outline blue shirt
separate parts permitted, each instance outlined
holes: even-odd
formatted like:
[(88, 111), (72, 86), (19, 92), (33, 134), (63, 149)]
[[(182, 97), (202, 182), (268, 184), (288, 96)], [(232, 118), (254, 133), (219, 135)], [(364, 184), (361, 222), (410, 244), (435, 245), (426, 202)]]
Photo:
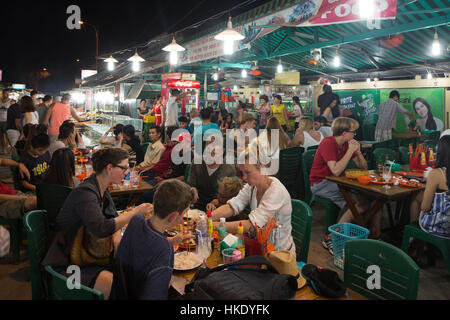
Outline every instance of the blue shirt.
[(136, 215), (130, 222), (123, 236), (115, 259), (113, 275), (114, 278), (110, 298), (112, 300), (167, 300), (169, 285), (173, 271), (174, 259), (174, 251), (172, 246), (164, 235), (154, 229), (149, 220), (147, 220), (141, 215)]
[[(220, 131), (219, 126), (215, 123), (213, 123), (211, 122), (198, 128), (194, 130), (193, 139), (194, 144), (197, 138), (200, 134), (205, 135), (205, 133), (211, 134), (215, 134), (222, 135)], [(214, 130), (214, 132), (206, 132), (209, 130)]]

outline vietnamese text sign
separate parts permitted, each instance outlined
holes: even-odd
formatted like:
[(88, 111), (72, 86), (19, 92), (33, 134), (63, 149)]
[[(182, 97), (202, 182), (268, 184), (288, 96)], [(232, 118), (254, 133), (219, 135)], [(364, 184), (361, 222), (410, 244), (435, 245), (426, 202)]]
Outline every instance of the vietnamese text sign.
[(376, 115), (378, 111), (378, 107), (380, 103), (380, 94), (379, 90), (350, 90), (346, 91), (336, 91), (335, 93), (339, 96), (342, 108), (349, 110), (352, 114), (357, 115), (361, 118), (363, 122), (372, 123), (376, 123)]

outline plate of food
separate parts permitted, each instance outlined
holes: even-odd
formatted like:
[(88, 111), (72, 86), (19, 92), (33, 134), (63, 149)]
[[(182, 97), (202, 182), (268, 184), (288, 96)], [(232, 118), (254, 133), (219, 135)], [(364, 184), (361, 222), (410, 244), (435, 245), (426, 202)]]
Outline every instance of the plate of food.
[(179, 244), (179, 249), (186, 250), (189, 248), (191, 250), (195, 250), (196, 248), (196, 243), (194, 239), (190, 239), (188, 242), (186, 241)]
[(401, 172), (396, 172), (399, 174), (403, 176), (408, 176), (420, 178), (424, 178), (424, 173), (422, 172), (418, 172), (408, 171), (410, 172), (403, 171), (399, 171)]
[(188, 211), (184, 217), (186, 219), (197, 220), (202, 215), (206, 213), (200, 210), (192, 209), (193, 210), (188, 210)]
[(394, 179), (392, 179), (388, 182), (387, 182), (381, 177), (375, 177), (377, 178), (373, 178), (369, 181), (372, 183), (376, 185), (383, 185), (390, 184), (390, 185), (395, 183)]
[(365, 170), (353, 169), (349, 169), (345, 171), (345, 174), (346, 178), (353, 179), (358, 179), (358, 177), (363, 176), (370, 176), (370, 175), (369, 171)]
[(175, 254), (174, 259), (174, 270), (179, 271), (187, 271), (192, 270), (202, 265), (203, 261), (201, 257), (195, 253), (191, 253), (184, 252)]
[(409, 188), (422, 188), (424, 186), (423, 184), (416, 180), (410, 180), (402, 179), (404, 180), (400, 180), (399, 184), (404, 187)]

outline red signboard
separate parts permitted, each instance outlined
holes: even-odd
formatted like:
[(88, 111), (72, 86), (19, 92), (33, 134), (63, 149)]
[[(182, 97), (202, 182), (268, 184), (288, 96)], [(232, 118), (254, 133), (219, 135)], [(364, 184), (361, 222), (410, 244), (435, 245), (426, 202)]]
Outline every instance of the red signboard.
[[(319, 25), (334, 24), (346, 22), (346, 23), (364, 20), (360, 15), (359, 4), (368, 6), (368, 2), (362, 2), (359, 0), (347, 0), (333, 1), (327, 0), (329, 1), (323, 1), (321, 7), (313, 18), (309, 19), (308, 24), (313, 25)], [(374, 15), (372, 19), (382, 19), (395, 18), (397, 14), (397, 0), (373, 0), (373, 13)]]
[(200, 88), (201, 84), (199, 81), (181, 81), (171, 80), (173, 81), (169, 81), (169, 87), (182, 88)]

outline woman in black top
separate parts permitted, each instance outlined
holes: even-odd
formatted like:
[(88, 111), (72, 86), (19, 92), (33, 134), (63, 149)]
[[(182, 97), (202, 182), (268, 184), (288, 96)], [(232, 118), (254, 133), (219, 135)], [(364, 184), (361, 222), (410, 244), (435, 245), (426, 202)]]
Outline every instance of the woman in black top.
[(136, 155), (136, 161), (135, 165), (137, 166), (143, 162), (144, 160), (145, 155), (143, 150), (139, 139), (135, 134), (135, 129), (132, 125), (128, 125), (123, 128), (124, 144), (123, 149), (127, 150), (128, 152), (133, 153)]
[(143, 119), (147, 116), (150, 116), (153, 111), (153, 109), (152, 109), (148, 106), (145, 104), (147, 103), (145, 99), (143, 99), (140, 101), (140, 105), (138, 109), (137, 110), (138, 115), (139, 119), (145, 120)]
[[(92, 155), (93, 168), (96, 173), (88, 178), (70, 193), (56, 219), (56, 233), (49, 250), (42, 263), (44, 266), (51, 265), (57, 271), (66, 276), (71, 276), (66, 273), (68, 266), (73, 265), (71, 258), (71, 251), (77, 234), (81, 227), (85, 227), (94, 237), (101, 239), (112, 237), (114, 253), (116, 253), (121, 239), (121, 230), (136, 215), (149, 215), (153, 210), (152, 204), (144, 204), (124, 214), (119, 217), (109, 191), (109, 186), (113, 184), (120, 184), (125, 176), (129, 169), (128, 160), (128, 154), (124, 149), (110, 148), (97, 151)], [(81, 275), (81, 284), (98, 290), (104, 293), (105, 299), (109, 297), (113, 279), (113, 275), (107, 266), (84, 266), (80, 267)]]

